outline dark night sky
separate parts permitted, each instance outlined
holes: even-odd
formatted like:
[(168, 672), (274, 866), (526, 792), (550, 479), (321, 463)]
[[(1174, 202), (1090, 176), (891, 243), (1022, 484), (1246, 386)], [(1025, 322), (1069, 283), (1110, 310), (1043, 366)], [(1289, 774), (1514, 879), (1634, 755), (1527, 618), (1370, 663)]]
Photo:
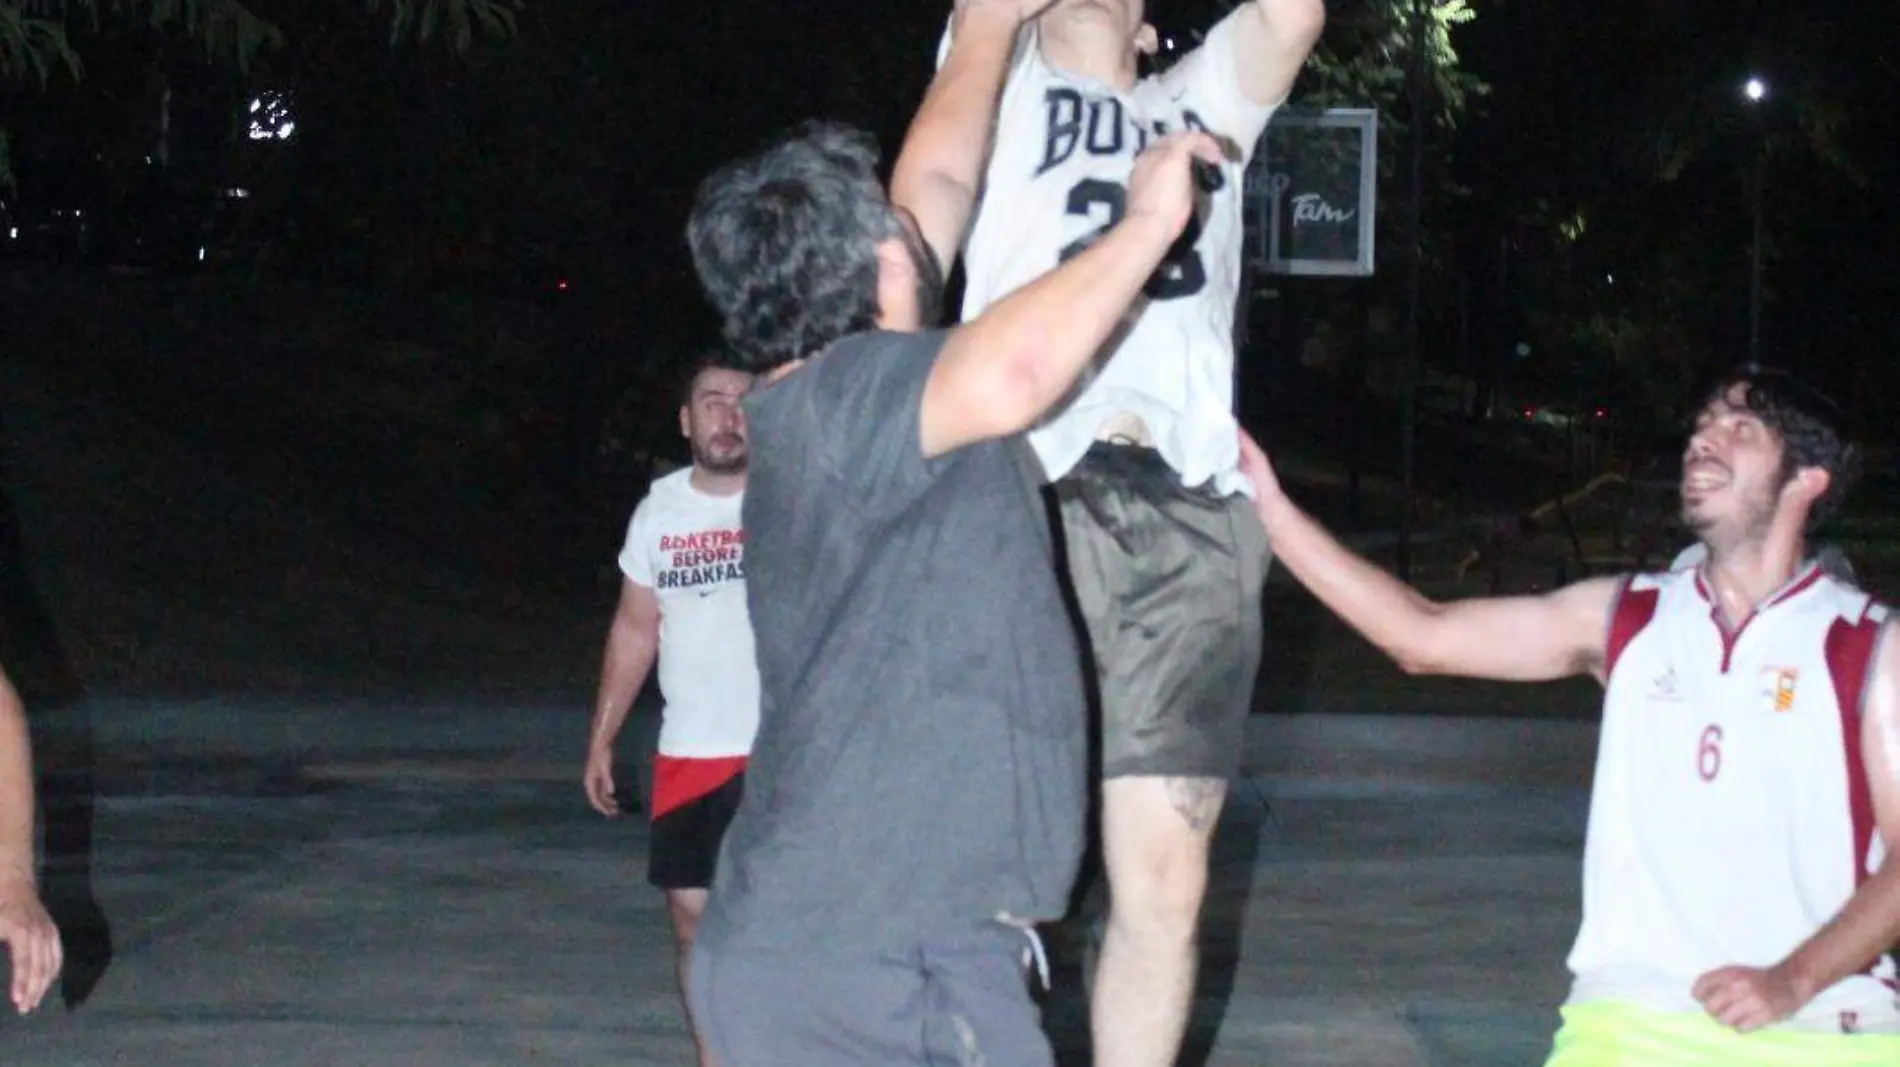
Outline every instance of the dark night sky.
[[(1764, 347), (1767, 360), (1802, 368), (1838, 390), (1887, 393), (1889, 375), (1871, 372), (1900, 344), (1894, 309), (1900, 306), (1900, 284), (1891, 266), (1900, 254), (1900, 217), (1888, 194), (1900, 177), (1900, 125), (1885, 102), (1897, 71), (1900, 19), (1888, 4), (1710, 3), (1693, 0), (1622, 1), (1587, 5), (1480, 4), (1481, 17), (1462, 37), (1464, 55), (1496, 88), (1460, 147), (1481, 199), (1631, 181), (1630, 167), (1654, 146), (1644, 135), (1669, 119), (1705, 128), (1708, 147), (1699, 163), (1653, 194), (1668, 211), (1701, 216), (1698, 234), (1733, 251), (1729, 271), (1706, 280), (1737, 292), (1734, 344), (1743, 339), (1749, 220), (1745, 156), (1763, 131), (1787, 134), (1795, 107), (1821, 99), (1838, 106), (1845, 121), (1842, 149), (1863, 174), (1856, 185), (1803, 150), (1775, 158), (1769, 172), (1766, 223), (1771, 254), (1765, 276)], [(1739, 88), (1752, 73), (1770, 82), (1771, 95), (1759, 115), (1746, 110)]]
[[(311, 102), (303, 164), (311, 196), (339, 204), (381, 199), (380, 229), (405, 215), (474, 216), (509, 235), (508, 259), (542, 261), (591, 281), (576, 291), (644, 332), (703, 338), (710, 323), (696, 310), (680, 232), (694, 184), (711, 168), (792, 121), (819, 114), (869, 125), (892, 152), (926, 81), (945, 6), (845, 0), (772, 0), (711, 6), (674, 0), (529, 5), (520, 40), (494, 49), (468, 73), (447, 62), (397, 61), (382, 30), (355, 11), (295, 0), (258, 0), (258, 9), (281, 21), (293, 45), (265, 62), (332, 96)], [(1690, 0), (1604, 0), (1584, 6), (1531, 0), (1473, 0), (1479, 17), (1455, 37), (1466, 64), (1494, 87), (1448, 149), (1471, 192), (1462, 219), (1438, 221), (1478, 245), (1535, 201), (1599, 201), (1605, 189), (1638, 189), (1658, 128), (1707, 129), (1709, 146), (1676, 183), (1604, 210), (1656, 213), (1657, 241), (1694, 240), (1712, 253), (1695, 267), (1714, 290), (1738, 292), (1738, 311), (1719, 343), (1738, 344), (1744, 327), (1748, 214), (1743, 159), (1758, 125), (1782, 123), (1801, 100), (1833, 100), (1845, 121), (1843, 145), (1866, 179), (1857, 187), (1799, 152), (1779, 158), (1770, 172), (1767, 334), (1772, 352), (1793, 362), (1825, 363), (1848, 351), (1861, 366), (1900, 343), (1891, 309), (1900, 306), (1900, 285), (1889, 265), (1900, 251), (1900, 219), (1885, 195), (1900, 179), (1900, 126), (1886, 100), (1896, 75), (1897, 19), (1889, 4)], [(1211, 21), (1215, 0), (1157, 0), (1150, 13), (1168, 31)], [(1768, 108), (1748, 116), (1736, 89), (1751, 70), (1776, 86)], [(88, 68), (97, 87), (130, 78), (101, 50)], [(448, 126), (461, 138), (429, 159), (410, 149)], [(1333, 0), (1336, 23), (1370, 0)], [(1381, 151), (1397, 161), (1407, 146), (1390, 138)], [(477, 187), (463, 177), (485, 166), (493, 176)]]
[[(1900, 252), (1900, 217), (1884, 193), (1900, 181), (1900, 126), (1884, 101), (1894, 80), (1899, 20), (1886, 4), (1806, 4), (1752, 0), (1608, 0), (1583, 6), (1526, 0), (1476, 1), (1478, 18), (1454, 38), (1465, 62), (1494, 88), (1448, 149), (1471, 193), (1462, 240), (1483, 242), (1484, 230), (1539, 198), (1586, 201), (1608, 189), (1642, 187), (1660, 129), (1704, 130), (1707, 144), (1676, 183), (1630, 199), (1618, 209), (1674, 216), (1655, 220), (1658, 241), (1683, 240), (1681, 225), (1709, 250), (1707, 285), (1737, 294), (1733, 319), (1716, 325), (1721, 345), (1744, 353), (1749, 225), (1746, 159), (1762, 129), (1787, 133), (1797, 105), (1824, 100), (1835, 104), (1845, 122), (1841, 148), (1863, 172), (1858, 186), (1801, 150), (1776, 157), (1768, 176), (1765, 353), (1771, 360), (1803, 366), (1839, 389), (1860, 390), (1886, 383), (1865, 370), (1900, 343), (1892, 310), (1900, 305), (1900, 276), (1887, 267)], [(653, 202), (654, 242), (674, 239), (691, 180), (777, 125), (814, 112), (871, 124), (892, 151), (923, 84), (940, 17), (934, 5), (892, 7), (855, 0), (818, 0), (797, 10), (767, 3), (709, 33), (688, 7), (649, 10), (658, 38), (672, 37), (686, 50), (677, 61), (714, 87), (675, 128), (693, 130), (667, 195)], [(1208, 23), (1216, 8), (1208, 0), (1171, 0), (1151, 5), (1150, 15), (1167, 30)], [(759, 39), (778, 35), (781, 15), (809, 29), (836, 20), (812, 47), (779, 49)], [(1745, 77), (1757, 71), (1775, 87), (1767, 106), (1750, 114), (1738, 92)], [(887, 95), (843, 88), (840, 69), (874, 64)], [(732, 79), (736, 76), (774, 88), (763, 106)], [(1336, 21), (1365, 0), (1335, 0)], [(1407, 146), (1390, 138), (1381, 150), (1398, 160)]]
[[(388, 539), (413, 538), (417, 558), (518, 573), (594, 574), (623, 534), (630, 482), (598, 477), (551, 507), (543, 496), (501, 497), (503, 447), (471, 452), (462, 410), (416, 414), (411, 438), (351, 425), (386, 450), (367, 472), (338, 424), (364, 413), (268, 382), (258, 395), (284, 394), (252, 424), (249, 390), (278, 366), (323, 365), (353, 397), (351, 370), (381, 346), (434, 352), (445, 379), (503, 348), (483, 333), (508, 315), (456, 291), (484, 264), (516, 278), (479, 294), (572, 277), (557, 324), (512, 348), (529, 370), (493, 388), (503, 413), (565, 411), (541, 398), (558, 390), (583, 402), (644, 387), (618, 379), (597, 390), (560, 357), (579, 350), (621, 376), (708, 343), (714, 335), (692, 280), (681, 231), (695, 185), (711, 169), (793, 121), (821, 115), (871, 127), (892, 152), (927, 80), (948, 0), (761, 0), (713, 5), (683, 0), (529, 0), (521, 37), (460, 62), (389, 45), (388, 32), (349, 0), (256, 0), (292, 43), (259, 63), (256, 79), (299, 86), (300, 135), (275, 178), (307, 249), (292, 262), (318, 285), (259, 286), (192, 319), (164, 303), (107, 294), (93, 319), (113, 345), (91, 345), (64, 306), (45, 301), (42, 362), (95, 368), (139, 426), (169, 422), (182, 434), (227, 418), (234, 461), (258, 439), (284, 444), (281, 466), (327, 491), (325, 508)], [(1466, 63), (1494, 87), (1452, 140), (1434, 142), (1470, 193), (1455, 213), (1427, 222), (1464, 246), (1482, 249), (1539, 202), (1595, 205), (1596, 225), (1645, 265), (1665, 249), (1714, 311), (1709, 338), (1739, 361), (1746, 320), (1747, 160), (1755, 124), (1788, 126), (1786, 105), (1818, 100), (1838, 104), (1841, 148), (1862, 172), (1859, 185), (1796, 151), (1770, 169), (1767, 354), (1814, 376), (1878, 419), (1895, 393), (1889, 363), (1900, 342), (1900, 220), (1888, 193), (1900, 184), (1900, 125), (1889, 100), (1900, 79), (1900, 21), (1890, 0), (1803, 4), (1749, 0), (1472, 0), (1480, 17), (1454, 39)], [(153, 49), (148, 37), (127, 33), (86, 41), (87, 84), (0, 98), (0, 123), (14, 132), (23, 200), (42, 202), (100, 187), (81, 160), (116, 135), (130, 160), (150, 151), (139, 84)], [(139, 624), (121, 594), (172, 566), (165, 552), (140, 546), (123, 574), (84, 558), (74, 571), (111, 576), (93, 609), (66, 604), (75, 633)], [(248, 91), (200, 68), (177, 118), (213, 132)], [(315, 290), (356, 316), (283, 342), (271, 312)], [(1649, 183), (1660, 131), (1706, 133), (1707, 148), (1672, 186)], [(144, 525), (146, 513), (87, 508), (85, 472), (52, 466), (44, 484), (71, 488), (87, 521)], [(1209, 22), (1215, 0), (1160, 0), (1164, 29)], [(1300, 441), (1331, 463), (1362, 448), (1357, 426)], [(1747, 115), (1738, 88), (1751, 70), (1772, 82), (1774, 109)], [(1400, 292), (1399, 257), (1374, 282), (1312, 282)], [(1358, 459), (1391, 470), (1399, 448), (1375, 440)], [(228, 352), (199, 350), (235, 309)], [(260, 334), (290, 355), (273, 363), (246, 344)], [(31, 309), (0, 306), (0, 337)], [(407, 675), (402, 645), (383, 657), (392, 677)], [(272, 604), (271, 595), (237, 584), (233, 600)], [(520, 462), (520, 483), (541, 492), (543, 473)], [(1468, 270), (1484, 286), (1495, 265), (1477, 255)], [(1336, 22), (1369, 0), (1333, 0)], [(1270, 371), (1282, 349), (1246, 353)], [(1403, 161), (1403, 139), (1389, 138), (1381, 153)], [(338, 663), (385, 651), (347, 647)], [(199, 518), (227, 525), (214, 500)], [(1526, 482), (1486, 490), (1543, 492)]]

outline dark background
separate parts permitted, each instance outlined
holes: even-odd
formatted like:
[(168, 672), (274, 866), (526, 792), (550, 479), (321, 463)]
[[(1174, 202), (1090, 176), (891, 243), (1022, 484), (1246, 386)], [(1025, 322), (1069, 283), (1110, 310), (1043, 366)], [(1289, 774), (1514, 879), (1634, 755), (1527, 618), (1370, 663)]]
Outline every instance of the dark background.
[[(591, 683), (625, 520), (659, 462), (682, 460), (669, 386), (675, 365), (716, 336), (694, 286), (681, 235), (694, 186), (709, 170), (794, 121), (820, 115), (864, 125), (893, 153), (929, 75), (945, 12), (938, 4), (601, 2), (529, 3), (511, 35), (392, 32), (389, 9), (313, 0), (260, 0), (251, 9), (282, 35), (244, 60), (202, 33), (119, 14), (68, 23), (84, 77), (14, 78), (0, 94), (16, 185), (0, 194), (0, 486), (8, 495), (9, 664), (56, 643), (68, 673), (96, 688), (152, 692), (579, 688)], [(1369, 280), (1261, 279), (1242, 356), (1241, 410), (1317, 510), (1378, 546), (1402, 514), (1399, 427), (1408, 365), (1409, 170), (1414, 115), (1424, 118), (1415, 518), (1429, 533), (1475, 515), (1521, 512), (1606, 472), (1666, 479), (1685, 406), (1706, 374), (1747, 358), (1753, 181), (1762, 180), (1763, 358), (1801, 370), (1857, 411), (1883, 476), (1896, 342), (1896, 120), (1887, 102), (1900, 42), (1890, 4), (1610, 0), (1586, 6), (1473, 0), (1469, 19), (1435, 31), (1414, 108), (1406, 2), (1345, 0), (1296, 95), (1303, 104), (1379, 107), (1382, 120), (1378, 275)], [(1573, 538), (1502, 581), (1529, 586), (1588, 568), (1604, 552)], [(1166, 0), (1150, 13), (1179, 49), (1223, 10), (1219, 3)], [(1890, 495), (1883, 477), (1868, 484), (1849, 535), (1877, 542)], [(286, 99), (293, 136), (252, 141), (247, 104)], [(1441, 572), (1486, 538), (1474, 529), (1433, 542)], [(1752, 108), (1739, 91), (1751, 74), (1772, 87)], [(1604, 514), (1657, 510), (1632, 494)]]

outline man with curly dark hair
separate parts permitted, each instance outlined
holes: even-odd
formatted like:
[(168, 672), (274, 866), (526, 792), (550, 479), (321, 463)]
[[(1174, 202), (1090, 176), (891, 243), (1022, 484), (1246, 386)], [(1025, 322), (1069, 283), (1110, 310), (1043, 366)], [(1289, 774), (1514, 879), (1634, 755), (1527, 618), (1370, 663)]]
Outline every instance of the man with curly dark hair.
[(1261, 450), (1243, 437), (1244, 468), (1258, 491), (1257, 510), (1289, 571), (1331, 609), (1411, 672), (1526, 681), (1589, 675), (1604, 685), (1603, 720), (1584, 856), (1582, 924), (1567, 962), (1574, 978), (1547, 1066), (1749, 1064), (1764, 1067), (1883, 1067), (1900, 1062), (1900, 858), (1900, 651), (1890, 606), (1825, 572), (1810, 555), (1808, 537), (1852, 488), (1861, 460), (1836, 407), (1786, 373), (1749, 367), (1723, 378), (1704, 400), (1684, 452), (1680, 488), (1682, 518), (1707, 551), (1694, 568), (1586, 580), (1545, 595), (1434, 603), (1353, 554), (1288, 499)]

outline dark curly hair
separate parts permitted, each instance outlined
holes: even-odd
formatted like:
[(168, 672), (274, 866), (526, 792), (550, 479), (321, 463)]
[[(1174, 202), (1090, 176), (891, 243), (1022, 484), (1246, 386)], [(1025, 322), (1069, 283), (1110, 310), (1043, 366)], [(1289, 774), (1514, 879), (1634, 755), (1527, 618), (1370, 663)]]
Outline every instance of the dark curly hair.
[(877, 176), (878, 150), (871, 135), (845, 124), (813, 121), (795, 128), (762, 150), (722, 167), (700, 184), (686, 231), (694, 265), (706, 296), (723, 321), (723, 333), (743, 369), (761, 372), (819, 351), (840, 337), (873, 328), (878, 314), (878, 243), (895, 237), (911, 242)]
[(730, 350), (724, 346), (714, 346), (699, 351), (678, 365), (675, 372), (674, 391), (679, 405), (683, 407), (690, 405), (700, 378), (704, 373), (714, 370), (730, 370), (750, 374), (751, 370), (734, 357)]
[(1708, 392), (1702, 406), (1727, 398), (1738, 386), (1743, 388), (1744, 404), (1783, 445), (1782, 474), (1784, 484), (1802, 469), (1817, 468), (1829, 473), (1829, 489), (1813, 504), (1806, 522), (1810, 532), (1833, 515), (1861, 475), (1862, 450), (1846, 438), (1846, 418), (1841, 408), (1830, 398), (1784, 370), (1749, 363), (1722, 376)]

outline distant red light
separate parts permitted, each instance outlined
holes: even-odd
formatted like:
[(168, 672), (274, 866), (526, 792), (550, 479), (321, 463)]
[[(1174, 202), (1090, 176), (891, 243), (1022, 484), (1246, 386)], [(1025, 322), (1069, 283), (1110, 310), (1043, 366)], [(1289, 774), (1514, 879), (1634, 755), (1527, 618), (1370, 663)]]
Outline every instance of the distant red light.
[(1596, 417), (1603, 418), (1607, 416), (1606, 409), (1598, 408), (1595, 413)]
[(569, 282), (565, 279), (559, 279), (556, 284), (556, 288), (560, 291), (567, 291), (569, 287)]

